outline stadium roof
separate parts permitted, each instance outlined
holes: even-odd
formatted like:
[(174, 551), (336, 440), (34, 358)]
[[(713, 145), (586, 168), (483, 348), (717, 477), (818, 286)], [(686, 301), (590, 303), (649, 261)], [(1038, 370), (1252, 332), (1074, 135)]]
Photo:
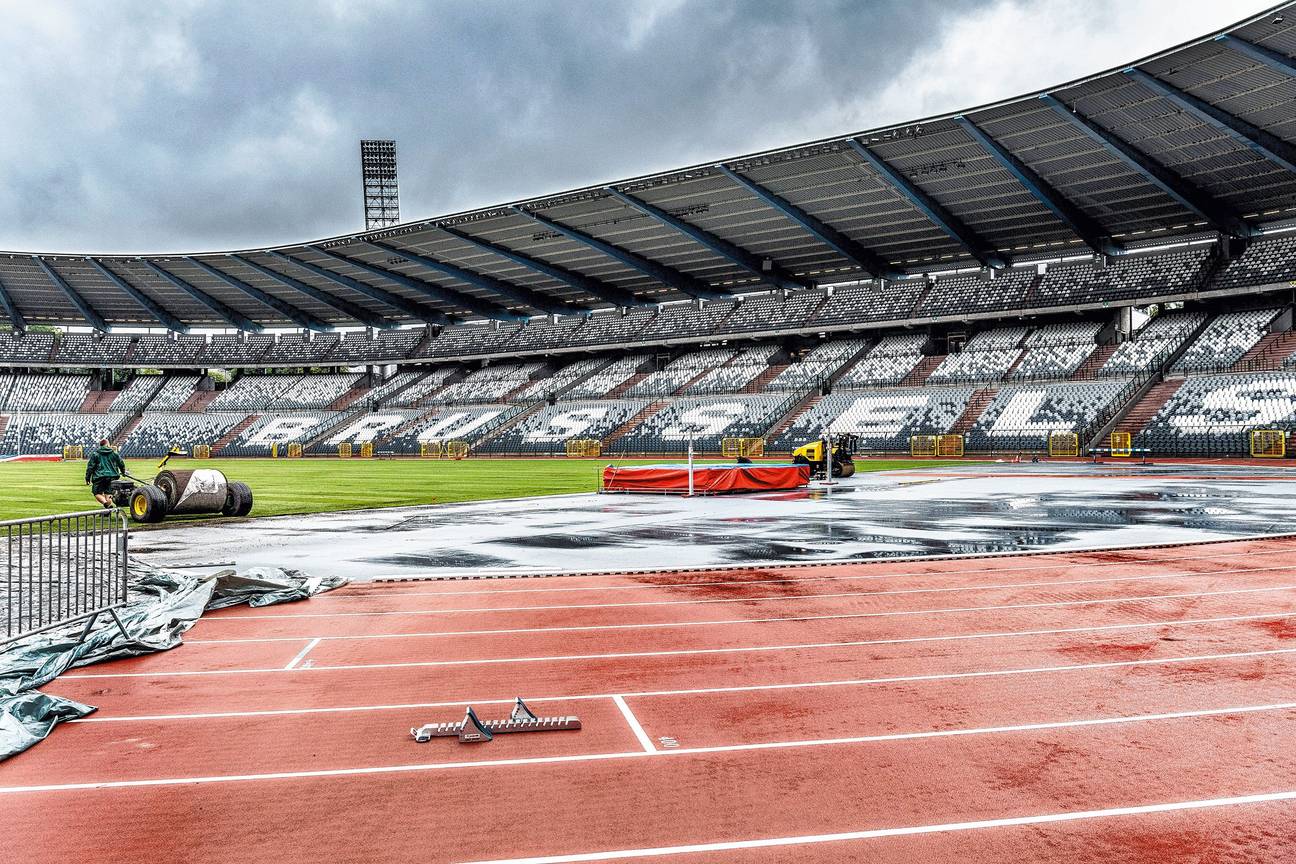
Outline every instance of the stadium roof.
[(1095, 252), (1120, 254), (1136, 244), (1210, 232), (1241, 237), (1296, 216), (1296, 18), (1284, 17), (1293, 0), (1246, 21), (1124, 67), (998, 103), (909, 123), (327, 240), (235, 252), (150, 256), (92, 256), (0, 253), (0, 312), (19, 327), (38, 322), (95, 326), (233, 327), (254, 330), (267, 326), (393, 325), (473, 318), (507, 319), (814, 285)]

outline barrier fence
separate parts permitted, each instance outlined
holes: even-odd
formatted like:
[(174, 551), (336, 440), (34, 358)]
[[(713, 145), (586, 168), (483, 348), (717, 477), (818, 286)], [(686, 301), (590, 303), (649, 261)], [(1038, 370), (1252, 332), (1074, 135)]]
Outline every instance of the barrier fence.
[(728, 458), (737, 458), (742, 457), (755, 458), (763, 456), (765, 452), (765, 439), (750, 437), (730, 437), (722, 439), (721, 446), (721, 456)]
[(570, 458), (594, 458), (601, 455), (601, 440), (591, 438), (569, 439), (565, 447), (566, 456)]
[(5, 557), (5, 577), (0, 605), (4, 609), (5, 630), (0, 636), (0, 645), (58, 626), (88, 619), (82, 633), (83, 639), (99, 616), (107, 611), (121, 627), (114, 610), (126, 603), (128, 562), (126, 514), (121, 510), (97, 510), (0, 522), (0, 549)]

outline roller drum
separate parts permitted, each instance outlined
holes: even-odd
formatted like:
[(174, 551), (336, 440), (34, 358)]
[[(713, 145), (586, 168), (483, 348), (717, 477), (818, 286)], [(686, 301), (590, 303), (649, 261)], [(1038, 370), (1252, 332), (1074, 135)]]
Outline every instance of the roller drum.
[(175, 514), (220, 513), (226, 502), (229, 483), (220, 470), (204, 468), (200, 469), (169, 469), (159, 472), (153, 482), (166, 494), (169, 512)]

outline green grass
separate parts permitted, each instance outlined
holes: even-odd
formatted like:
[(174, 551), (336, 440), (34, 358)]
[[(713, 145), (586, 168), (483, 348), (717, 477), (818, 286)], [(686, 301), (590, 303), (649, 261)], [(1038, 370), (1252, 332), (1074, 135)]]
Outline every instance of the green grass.
[[(422, 460), (314, 460), (222, 459), (199, 463), (188, 461), (173, 462), (171, 467), (213, 467), (222, 470), (231, 480), (242, 480), (252, 487), (255, 500), (253, 516), (309, 513), (327, 511), (455, 502), (596, 491), (602, 467), (610, 463), (625, 465), (677, 460), (570, 460), (561, 458), (517, 460), (476, 458), (460, 461)], [(96, 505), (84, 480), (84, 463), (13, 463), (0, 463), (0, 519), (20, 518), (90, 509)], [(953, 461), (871, 460), (857, 461), (859, 472), (961, 464)], [(156, 471), (156, 460), (128, 460), (128, 470), (137, 477), (151, 478)]]

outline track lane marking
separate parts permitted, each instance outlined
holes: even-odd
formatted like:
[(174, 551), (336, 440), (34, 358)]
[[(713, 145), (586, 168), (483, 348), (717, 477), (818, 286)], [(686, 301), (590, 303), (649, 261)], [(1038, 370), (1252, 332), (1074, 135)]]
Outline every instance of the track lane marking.
[[(481, 635), (503, 635), (582, 631), (759, 624), (847, 619), (859, 617), (853, 613), (832, 615), (779, 617), (748, 619), (721, 619), (701, 621), (663, 622), (640, 624), (576, 626), (572, 627), (499, 629), (452, 631), (428, 631), (404, 633), (354, 634), (318, 637), (325, 641), (346, 641), (468, 636)], [(1279, 613), (1263, 613), (1195, 619), (1177, 619), (1162, 621), (1022, 631), (1008, 631), (946, 636), (899, 637), (891, 639), (877, 640), (878, 644), (885, 644), (1026, 635), (1042, 635), (1185, 624), (1286, 618), (1296, 614), (1295, 610)], [(234, 644), (289, 641), (296, 642), (308, 637), (282, 636), (217, 639), (185, 639), (185, 644)]]
[(724, 753), (853, 745), (900, 741), (1126, 725), (1139, 723), (1296, 710), (1296, 701), (1172, 712), (958, 729), (929, 730), (861, 736), (750, 743), (664, 750), (659, 749), (457, 762), (429, 763), (230, 775), (221, 775), (10, 786), (0, 786), (0, 795), (114, 788), (126, 788), (347, 776), (529, 765), (603, 761), (636, 758), (652, 759)]
[(283, 667), (285, 671), (291, 670), (298, 667), (298, 666), (316, 646), (320, 644), (322, 638), (313, 638), (302, 648), (300, 652), (296, 655)]
[(1296, 800), (1296, 790), (1240, 796), (1110, 808), (960, 822), (873, 829), (827, 834), (794, 836), (622, 850), (475, 861), (467, 864), (573, 864), (583, 862), (631, 859), (685, 854), (805, 845), (881, 838), (1060, 823), (1076, 821), (1240, 806)]
[[(1025, 567), (974, 568), (912, 572), (794, 577), (771, 579), (741, 579), (683, 583), (657, 583), (622, 585), (538, 587), (467, 591), (400, 591), (396, 585), (384, 583), (384, 587), (393, 589), (387, 596), (481, 596), (514, 594), (594, 591), (683, 589), (752, 584), (785, 584), (802, 582), (868, 580), (930, 576), (942, 577), (965, 574), (1029, 572), (1033, 571), (1165, 564), (1169, 562), (1186, 561), (1193, 562), (1238, 557), (1254, 557), (1266, 555), (1292, 555), (1290, 548), (1252, 552), (1235, 552), (1196, 556), (1172, 556), (1162, 559), (1139, 559), (1117, 562), (1067, 562)], [(345, 600), (356, 599), (359, 595), (352, 593), (325, 592), (311, 599)], [(861, 562), (835, 562), (840, 566), (885, 566)], [(782, 564), (756, 565), (750, 569), (779, 570)], [(633, 579), (633, 574), (605, 574), (604, 578)], [(383, 578), (401, 578), (398, 573), (388, 577), (372, 577), (374, 582)], [(1229, 572), (1225, 571), (1192, 571), (1204, 575), (1208, 572)], [(1083, 555), (1089, 553), (1077, 552), (1069, 554)], [(1069, 553), (1050, 553), (1060, 555)]]
[(656, 753), (657, 749), (648, 736), (640, 723), (627, 704), (624, 698), (620, 694), (612, 696), (612, 699), (641, 746), (646, 753)]
[[(253, 674), (272, 672), (306, 672), (455, 665), (470, 662), (487, 663), (499, 660), (482, 660), (478, 661), (407, 661), (366, 664), (315, 665), (294, 669), (272, 668), (151, 671), (147, 672), (120, 672), (83, 675), (61, 675), (60, 680), (181, 677)], [(1182, 594), (1156, 595), (1044, 603), (975, 607), (953, 607), (919, 610), (898, 610), (856, 614), (850, 617), (868, 618), (946, 614), (1028, 608), (1063, 607), (1158, 600), (1275, 592), (1296, 590), (1296, 585), (1265, 588), (1231, 589), (1213, 592), (1198, 592)], [(583, 659), (576, 655), (559, 655), (545, 658), (529, 658), (525, 662), (544, 660)], [(654, 656), (650, 651), (646, 656)]]
[[(839, 679), (821, 681), (744, 685), (645, 691), (634, 691), (527, 697), (527, 703), (608, 700), (618, 695), (629, 698), (669, 697), (729, 693), (842, 687), (943, 680), (957, 680), (1148, 666), (1203, 661), (1219, 661), (1296, 654), (1296, 648), (1287, 648), (1176, 657), (1004, 669), (873, 678)], [(462, 707), (467, 704), (513, 704), (514, 699), (495, 699), (475, 698), (454, 701), (292, 709), (276, 709), (167, 715), (141, 715), (117, 717), (87, 717), (69, 721), (75, 723), (146, 721), (338, 713), (356, 711), (401, 710), (417, 708)]]
[(289, 613), (274, 615), (229, 615), (201, 619), (205, 621), (222, 622), (253, 620), (278, 620), (308, 618), (336, 618), (407, 615), (472, 614), (515, 612), (569, 611), (594, 609), (769, 602), (796, 602), (805, 600), (994, 590), (1152, 580), (1172, 578), (1206, 577), (1279, 571), (1288, 572), (1296, 570), (1296, 566), (1281, 566), (1200, 572), (1190, 572), (1079, 580), (998, 584), (985, 585), (841, 592), (795, 595), (764, 595), (760, 596), (603, 603), (476, 608), (467, 607), (415, 610), (386, 610), (347, 612)]

